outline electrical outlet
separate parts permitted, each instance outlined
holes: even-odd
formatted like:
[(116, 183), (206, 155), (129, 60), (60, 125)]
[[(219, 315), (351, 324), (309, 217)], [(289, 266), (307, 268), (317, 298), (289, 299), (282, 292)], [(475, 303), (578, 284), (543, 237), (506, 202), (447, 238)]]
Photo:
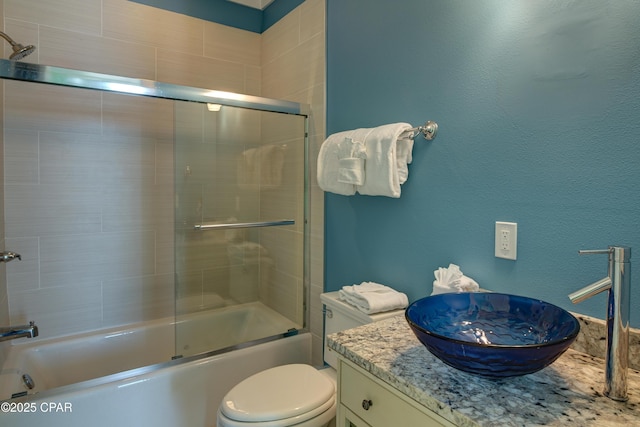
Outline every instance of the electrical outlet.
[(495, 257), (513, 260), (517, 260), (517, 223), (496, 221), (495, 226)]

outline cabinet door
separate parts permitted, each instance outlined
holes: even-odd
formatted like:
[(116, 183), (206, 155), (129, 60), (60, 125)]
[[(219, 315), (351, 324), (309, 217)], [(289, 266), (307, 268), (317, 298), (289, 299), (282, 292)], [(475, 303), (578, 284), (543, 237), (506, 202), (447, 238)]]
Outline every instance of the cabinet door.
[(340, 395), (340, 404), (344, 405), (355, 415), (369, 425), (383, 427), (396, 426), (447, 427), (453, 427), (453, 424), (431, 411), (399, 393), (386, 384), (360, 369), (341, 361), (339, 377)]

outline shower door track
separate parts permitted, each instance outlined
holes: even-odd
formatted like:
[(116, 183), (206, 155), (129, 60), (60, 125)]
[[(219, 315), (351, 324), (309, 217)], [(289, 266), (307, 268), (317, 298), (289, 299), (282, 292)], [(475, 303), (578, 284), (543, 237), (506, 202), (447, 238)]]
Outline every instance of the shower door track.
[(0, 78), (6, 79), (97, 90), (124, 94), (211, 104), (218, 104), (242, 108), (298, 115), (308, 116), (310, 109), (309, 105), (290, 101), (280, 100), (256, 96), (166, 83), (150, 80), (133, 78), (31, 63), (27, 63), (0, 59)]

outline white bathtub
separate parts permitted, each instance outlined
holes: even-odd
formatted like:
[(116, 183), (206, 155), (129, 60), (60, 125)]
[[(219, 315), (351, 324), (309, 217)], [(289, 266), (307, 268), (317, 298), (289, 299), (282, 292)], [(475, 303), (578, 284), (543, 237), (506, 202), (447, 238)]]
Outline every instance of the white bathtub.
[(218, 309), (180, 316), (176, 325), (176, 354), (187, 356), (224, 348), (285, 332), (291, 329), (297, 329), (301, 327), (258, 301)]
[[(270, 367), (288, 363), (311, 363), (311, 334), (305, 333), (196, 360), (180, 360), (168, 362), (174, 354), (174, 321), (168, 319), (135, 325), (131, 328), (106, 330), (98, 333), (12, 345), (0, 375), (1, 398), (6, 399), (14, 393), (27, 390), (21, 375), (26, 372), (34, 379), (35, 386), (30, 395), (3, 401), (0, 410), (0, 423), (3, 427), (16, 426), (113, 426), (118, 425), (155, 426), (215, 426), (215, 416), (218, 404), (226, 392), (239, 381), (256, 372)], [(266, 321), (273, 313), (258, 303), (242, 304), (243, 310), (225, 308), (216, 314), (244, 319), (235, 332), (222, 328), (216, 332), (226, 334), (251, 336), (250, 320), (257, 320), (264, 331)], [(205, 319), (212, 314), (199, 313), (191, 329), (194, 338), (207, 331)], [(194, 346), (186, 335), (177, 341), (183, 346)], [(160, 368), (147, 366), (161, 362)], [(123, 374), (118, 372), (135, 369)]]

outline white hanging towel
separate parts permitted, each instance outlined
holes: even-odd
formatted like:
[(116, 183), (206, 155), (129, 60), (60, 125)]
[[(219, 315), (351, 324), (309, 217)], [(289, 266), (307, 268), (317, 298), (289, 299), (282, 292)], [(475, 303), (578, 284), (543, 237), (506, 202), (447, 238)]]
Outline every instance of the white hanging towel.
[(318, 185), (325, 191), (343, 195), (355, 195), (357, 186), (366, 182), (365, 170), (366, 158), (366, 150), (364, 141), (372, 129), (357, 129), (337, 133), (330, 136), (323, 142), (318, 156), (317, 169), (317, 177)]
[(357, 187), (357, 192), (364, 195), (379, 196), (385, 196), (399, 198), (401, 194), (400, 186), (408, 179), (408, 165), (412, 160), (413, 139), (397, 139), (405, 132), (413, 127), (407, 123), (394, 123), (374, 128), (366, 138), (365, 143), (367, 154), (367, 161), (365, 167), (366, 180), (364, 184)]
[(359, 285), (343, 286), (339, 293), (339, 299), (340, 299), (354, 306), (359, 310), (367, 314), (371, 314), (398, 309), (405, 309), (408, 305), (408, 297), (403, 293), (397, 291), (387, 286), (373, 282), (363, 282)]
[(260, 157), (260, 188), (263, 189), (277, 188), (281, 185), (285, 158), (285, 147), (281, 145), (275, 145), (271, 144), (260, 147), (259, 151)]
[(350, 137), (345, 137), (339, 144), (339, 153), (338, 181), (343, 183), (352, 184), (357, 186), (363, 184), (365, 180), (365, 167), (366, 151), (363, 141), (357, 141)]
[(281, 185), (285, 158), (285, 146), (281, 145), (266, 145), (259, 147), (245, 150), (237, 157), (236, 168), (237, 182), (239, 187), (245, 189), (266, 189), (279, 187)]
[(408, 165), (412, 160), (413, 138), (400, 138), (404, 132), (413, 128), (409, 123), (395, 123), (372, 128), (364, 128), (336, 133), (328, 137), (321, 147), (318, 158), (317, 177), (319, 185), (323, 190), (344, 195), (352, 195), (357, 192), (364, 195), (379, 196), (385, 196), (399, 198), (401, 193), (400, 185), (408, 179)]

